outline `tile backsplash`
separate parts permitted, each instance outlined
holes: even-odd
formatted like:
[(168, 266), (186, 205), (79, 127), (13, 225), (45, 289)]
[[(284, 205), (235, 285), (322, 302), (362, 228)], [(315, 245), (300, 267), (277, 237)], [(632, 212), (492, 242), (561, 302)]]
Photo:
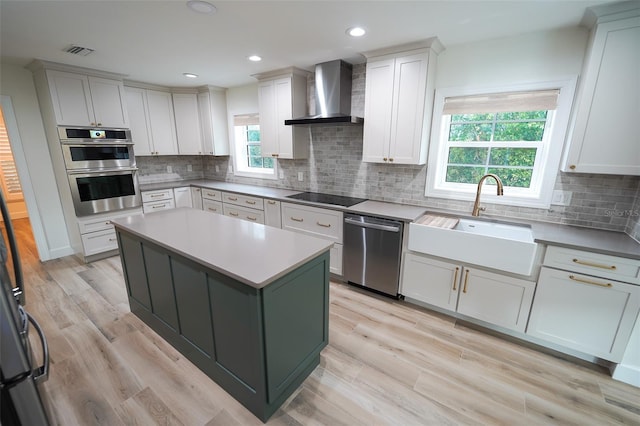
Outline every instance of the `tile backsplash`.
[[(279, 160), (278, 165), (283, 175), (282, 179), (272, 180), (238, 177), (228, 170), (232, 157), (169, 156), (157, 157), (137, 157), (141, 184), (167, 180), (203, 178), (305, 191), (322, 192), (359, 197), (377, 200), (459, 211), (463, 213), (471, 213), (473, 202), (424, 197), (427, 166), (417, 166), (365, 163), (361, 161), (363, 126), (331, 125), (311, 126), (312, 141), (309, 160)], [(623, 231), (640, 241), (640, 176), (589, 175), (559, 172), (554, 189), (571, 192), (571, 203), (567, 206), (552, 205), (550, 209), (515, 207), (483, 203), (487, 209), (482, 215), (488, 216), (535, 220), (619, 231)], [(362, 116), (364, 109), (364, 64), (354, 65), (353, 78), (352, 114)], [(309, 80), (309, 92), (313, 94), (313, 79)], [(304, 181), (298, 181), (298, 172), (303, 172)], [(171, 166), (172, 172), (167, 172), (167, 166)], [(315, 105), (312, 97), (308, 104)]]

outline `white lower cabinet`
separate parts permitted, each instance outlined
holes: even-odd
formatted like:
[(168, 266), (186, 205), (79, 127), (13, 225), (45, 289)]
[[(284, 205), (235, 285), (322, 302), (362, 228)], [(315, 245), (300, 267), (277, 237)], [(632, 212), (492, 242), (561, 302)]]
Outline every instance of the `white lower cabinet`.
[(531, 336), (613, 362), (620, 362), (630, 337), (637, 316), (640, 309), (640, 286), (620, 282), (547, 267), (543, 267), (539, 279), (527, 332)]
[(130, 210), (115, 214), (104, 214), (81, 218), (77, 219), (80, 232), (84, 258), (94, 256), (102, 253), (106, 253), (118, 249), (117, 240), (115, 230), (110, 221), (115, 218), (127, 216), (136, 214), (140, 214), (140, 210)]
[(141, 192), (143, 204), (143, 212), (144, 214), (175, 208), (175, 204), (174, 193), (172, 189), (165, 189), (161, 190), (145, 191)]
[(217, 214), (223, 214), (223, 206), (222, 202), (218, 201), (214, 201), (209, 199), (204, 199), (203, 197), (202, 202), (204, 211)]
[(289, 203), (281, 203), (281, 214), (282, 228), (301, 233), (329, 240), (335, 243), (330, 253), (330, 272), (340, 276), (343, 274), (342, 260), (343, 242), (343, 213), (338, 211)]
[(274, 200), (266, 199), (264, 202), (265, 226), (266, 225), (278, 228), (282, 228), (281, 211), (281, 202)]
[(402, 281), (402, 294), (407, 298), (456, 312), (504, 328), (521, 332), (525, 330), (536, 284), (534, 282), (438, 260), (410, 253), (405, 253)]
[(196, 209), (203, 210), (203, 208), (202, 189), (198, 187), (192, 187), (190, 188), (192, 200), (192, 207)]
[(175, 205), (177, 208), (182, 207), (193, 207), (193, 202), (192, 195), (190, 187), (179, 187), (173, 189), (174, 195)]

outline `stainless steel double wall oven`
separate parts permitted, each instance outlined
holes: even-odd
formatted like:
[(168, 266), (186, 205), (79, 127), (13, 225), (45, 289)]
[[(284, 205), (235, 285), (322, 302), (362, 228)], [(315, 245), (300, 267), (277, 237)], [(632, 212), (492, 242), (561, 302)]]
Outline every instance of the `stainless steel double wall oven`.
[(138, 207), (142, 204), (138, 183), (134, 147), (130, 131), (126, 129), (88, 128), (77, 128), (59, 127), (58, 131), (76, 215), (81, 216)]

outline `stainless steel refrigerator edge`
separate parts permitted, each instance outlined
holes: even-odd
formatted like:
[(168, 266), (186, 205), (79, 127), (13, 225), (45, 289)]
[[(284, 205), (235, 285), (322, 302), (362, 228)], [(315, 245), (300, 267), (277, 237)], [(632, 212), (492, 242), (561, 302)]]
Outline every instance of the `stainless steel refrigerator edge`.
[[(49, 425), (49, 419), (37, 385), (48, 378), (49, 363), (48, 346), (42, 330), (36, 320), (24, 310), (20, 303), (24, 301), (24, 290), (19, 257), (11, 223), (4, 197), (0, 190), (0, 205), (8, 239), (8, 248), (3, 237), (0, 233), (0, 402), (0, 423), (7, 425), (24, 425), (32, 426)], [(30, 324), (34, 327), (39, 336), (42, 345), (43, 361), (41, 366), (35, 367), (28, 334)], [(14, 288), (5, 263), (9, 257), (6, 249), (10, 250), (13, 263), (15, 288)]]
[(343, 257), (344, 278), (350, 283), (369, 288), (393, 297), (398, 297), (403, 228), (403, 222), (388, 219), (350, 214), (345, 214), (344, 221), (344, 253)]

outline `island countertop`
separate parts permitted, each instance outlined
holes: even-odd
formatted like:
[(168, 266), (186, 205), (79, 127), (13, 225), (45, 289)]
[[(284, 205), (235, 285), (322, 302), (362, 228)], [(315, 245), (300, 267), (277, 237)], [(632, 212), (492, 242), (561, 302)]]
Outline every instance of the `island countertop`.
[(115, 227), (150, 241), (185, 257), (255, 288), (262, 288), (332, 247), (333, 243), (322, 239), (220, 215), (215, 215), (199, 210), (187, 208), (179, 208), (147, 214), (119, 218), (112, 221)]

